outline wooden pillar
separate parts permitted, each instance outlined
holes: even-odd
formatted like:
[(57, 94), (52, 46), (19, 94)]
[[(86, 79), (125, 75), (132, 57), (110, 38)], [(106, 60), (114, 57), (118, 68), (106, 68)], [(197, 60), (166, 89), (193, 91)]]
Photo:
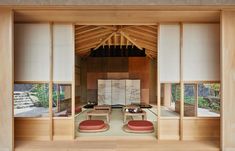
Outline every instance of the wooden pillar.
[(13, 93), (14, 75), (13, 77), (14, 69), (14, 59), (13, 44), (13, 14), (12, 10), (8, 9), (0, 9), (0, 20), (1, 18), (0, 25), (0, 151), (13, 151), (14, 147), (14, 125), (13, 104)]
[(49, 89), (49, 117), (50, 121), (49, 128), (50, 133), (49, 135), (51, 142), (53, 139), (53, 110), (52, 112), (53, 106), (53, 23), (50, 23), (50, 33), (51, 39), (50, 44), (51, 42), (50, 57), (50, 74)]
[(221, 128), (221, 133), (222, 131), (221, 140), (222, 144), (221, 145), (222, 150), (226, 151), (235, 150), (235, 115), (235, 81), (235, 10), (233, 11), (222, 11), (221, 20), (221, 53), (221, 80), (222, 84), (221, 87), (221, 96), (222, 110), (221, 115), (222, 113)]
[(184, 128), (183, 127), (184, 111), (184, 83), (183, 78), (184, 80), (183, 75), (183, 62), (182, 64), (183, 60), (182, 62), (183, 54), (183, 25), (184, 24), (180, 23), (180, 140), (183, 140), (183, 132)]
[(167, 83), (165, 83), (164, 86), (164, 96), (163, 105), (166, 107), (170, 107), (171, 105), (171, 84)]

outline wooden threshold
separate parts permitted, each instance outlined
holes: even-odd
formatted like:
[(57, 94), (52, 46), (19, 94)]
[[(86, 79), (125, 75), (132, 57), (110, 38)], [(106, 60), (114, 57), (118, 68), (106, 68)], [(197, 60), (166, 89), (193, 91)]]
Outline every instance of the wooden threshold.
[(96, 150), (103, 151), (109, 150), (114, 151), (149, 151), (173, 151), (171, 150), (178, 151), (189, 151), (187, 150), (194, 151), (218, 151), (220, 150), (219, 146), (219, 142), (215, 141), (168, 141), (146, 140), (141, 140), (137, 139), (137, 140), (133, 139), (125, 140), (118, 139), (114, 140), (110, 140), (106, 139), (108, 140), (95, 140), (83, 141), (79, 140), (73, 141), (16, 141), (15, 144), (15, 151), (37, 151), (41, 150), (46, 151), (86, 151), (91, 151), (89, 150), (96, 151)]

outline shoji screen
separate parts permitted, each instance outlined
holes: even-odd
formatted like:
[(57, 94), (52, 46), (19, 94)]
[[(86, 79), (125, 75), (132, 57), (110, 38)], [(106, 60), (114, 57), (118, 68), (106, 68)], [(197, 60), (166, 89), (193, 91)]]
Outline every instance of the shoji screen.
[(49, 81), (49, 71), (50, 63), (49, 59), (50, 49), (50, 25), (48, 24), (15, 24), (15, 31), (14, 29), (15, 37), (14, 41), (15, 43), (15, 48), (14, 46), (15, 52), (15, 81)]
[(220, 37), (219, 32), (220, 34), (220, 29), (219, 24), (183, 24), (183, 77), (184, 81), (218, 81), (220, 78)]
[(160, 82), (165, 82), (163, 83), (170, 82), (179, 82), (180, 78), (180, 25), (178, 24), (162, 24), (161, 26), (160, 24), (159, 44), (159, 51), (158, 55), (159, 59)]
[(59, 82), (63, 81), (64, 82), (71, 82), (72, 80), (73, 71), (74, 51), (74, 36), (73, 25), (71, 24), (54, 24), (53, 27), (53, 81)]

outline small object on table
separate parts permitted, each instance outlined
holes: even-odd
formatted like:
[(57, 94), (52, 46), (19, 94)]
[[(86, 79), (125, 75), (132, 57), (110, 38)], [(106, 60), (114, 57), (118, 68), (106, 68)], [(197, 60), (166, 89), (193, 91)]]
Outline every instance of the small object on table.
[(123, 117), (123, 121), (125, 124), (127, 116), (141, 116), (142, 118), (142, 120), (146, 120), (147, 118), (146, 113), (143, 109), (142, 112), (138, 113), (139, 112), (128, 112), (130, 111), (126, 112), (126, 111), (122, 114), (124, 114)]

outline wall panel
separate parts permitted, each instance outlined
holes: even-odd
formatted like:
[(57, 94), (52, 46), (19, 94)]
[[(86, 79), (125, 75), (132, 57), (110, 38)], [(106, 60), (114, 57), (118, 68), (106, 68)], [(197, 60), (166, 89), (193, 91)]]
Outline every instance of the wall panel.
[(43, 118), (15, 118), (15, 138), (17, 140), (48, 140), (50, 139), (49, 134), (49, 119)]
[(53, 24), (53, 81), (72, 81), (73, 68), (74, 52), (74, 38), (73, 25), (69, 24)]
[(183, 131), (183, 140), (215, 140), (219, 141), (220, 137), (220, 118), (184, 118), (183, 121), (184, 128)]
[(159, 48), (158, 52), (159, 66), (160, 72), (159, 74), (160, 82), (165, 82), (163, 83), (170, 82), (179, 82), (180, 78), (180, 25), (178, 24), (165, 24), (167, 25), (162, 24), (161, 26), (160, 24), (159, 39)]
[(220, 33), (219, 24), (183, 24), (183, 57), (182, 59), (184, 67), (183, 71), (183, 75), (184, 81), (219, 81), (220, 79)]
[(72, 128), (73, 128), (71, 122), (72, 124), (72, 119), (53, 119), (53, 140), (71, 140), (73, 139)]
[(45, 23), (46, 24), (15, 24), (14, 44), (15, 54), (15, 81), (49, 81), (49, 68), (50, 60), (49, 62), (50, 48), (51, 44), (50, 43), (50, 28), (49, 24)]
[(160, 126), (160, 136), (161, 140), (179, 140), (179, 119), (171, 118), (161, 118), (160, 121), (161, 119)]

